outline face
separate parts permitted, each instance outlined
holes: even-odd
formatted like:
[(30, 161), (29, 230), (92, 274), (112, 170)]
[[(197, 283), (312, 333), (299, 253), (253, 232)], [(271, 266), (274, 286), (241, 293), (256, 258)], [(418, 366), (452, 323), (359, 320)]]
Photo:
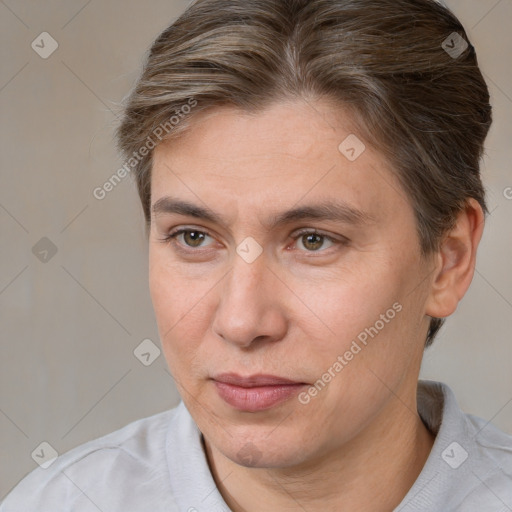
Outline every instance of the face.
[(183, 400), (210, 445), (238, 464), (262, 467), (287, 467), (303, 464), (332, 452), (391, 414), (398, 394), (407, 400), (414, 395), (428, 321), (424, 310), (429, 291), (428, 262), (422, 259), (413, 209), (385, 160), (363, 137), (342, 142), (357, 131), (347, 111), (322, 102), (308, 103), (279, 103), (252, 116), (226, 106), (201, 115), (181, 139), (163, 143), (155, 149), (151, 188), (152, 212), (150, 239), (150, 290), (164, 353)]

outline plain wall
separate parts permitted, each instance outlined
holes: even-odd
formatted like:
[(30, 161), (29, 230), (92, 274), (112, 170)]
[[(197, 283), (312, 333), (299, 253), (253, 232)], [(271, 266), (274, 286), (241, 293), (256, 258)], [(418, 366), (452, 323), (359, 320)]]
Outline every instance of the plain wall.
[[(177, 405), (179, 398), (162, 355), (149, 366), (142, 365), (132, 352), (146, 337), (159, 344), (147, 283), (147, 254), (142, 214), (134, 184), (127, 177), (102, 200), (94, 199), (93, 190), (104, 183), (123, 163), (115, 152), (113, 134), (120, 103), (138, 76), (144, 54), (155, 37), (185, 9), (187, 2), (174, 0), (49, 1), (8, 0), (0, 5), (2, 66), (0, 73), (1, 142), (0, 237), (0, 499), (27, 473), (37, 466), (30, 454), (44, 440), (61, 453), (137, 419)], [(512, 111), (511, 38), (512, 0), (454, 0), (446, 2), (461, 19), (476, 50), (491, 91), (495, 120), (487, 144), (483, 172), (491, 213), (488, 219), (472, 287), (425, 357), (421, 377), (445, 382), (451, 386), (464, 410), (489, 420), (503, 430), (512, 433), (512, 238), (511, 234), (512, 188)], [(60, 46), (48, 59), (41, 58), (30, 45), (43, 30), (51, 34)], [(39, 259), (32, 249), (38, 243)]]

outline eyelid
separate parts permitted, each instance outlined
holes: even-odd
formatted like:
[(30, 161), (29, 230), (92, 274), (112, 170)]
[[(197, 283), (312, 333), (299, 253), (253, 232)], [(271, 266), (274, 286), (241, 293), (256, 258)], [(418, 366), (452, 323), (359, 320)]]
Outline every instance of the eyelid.
[(331, 247), (314, 251), (297, 250), (307, 257), (323, 256), (331, 253), (331, 252), (349, 244), (349, 239), (341, 235), (332, 235), (315, 228), (303, 228), (291, 234), (291, 237), (295, 243), (305, 235), (313, 234), (318, 235), (332, 243)]
[(171, 241), (175, 239), (180, 235), (192, 231), (208, 236), (213, 239), (215, 238), (209, 231), (203, 228), (198, 228), (191, 226), (187, 226), (183, 227), (179, 227), (174, 229), (164, 236), (164, 238), (160, 241), (167, 242)]
[[(329, 239), (336, 240), (336, 236), (328, 233), (316, 228), (302, 228), (292, 233), (291, 237), (293, 238), (297, 238), (306, 234), (317, 234)], [(346, 238), (340, 235), (336, 235), (340, 238)]]
[(318, 229), (314, 228), (303, 228), (291, 234), (291, 238), (295, 240), (305, 235), (310, 234), (316, 234), (321, 236), (335, 243), (348, 243), (349, 239), (342, 235), (333, 235)]

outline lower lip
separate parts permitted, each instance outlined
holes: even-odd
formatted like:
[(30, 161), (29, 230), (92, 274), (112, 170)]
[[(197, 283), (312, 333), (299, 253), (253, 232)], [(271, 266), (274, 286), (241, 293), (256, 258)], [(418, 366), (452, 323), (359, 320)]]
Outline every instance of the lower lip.
[(214, 381), (218, 393), (225, 402), (238, 410), (248, 412), (257, 412), (269, 409), (287, 400), (298, 393), (306, 384), (292, 384), (272, 385), (247, 388), (221, 382)]

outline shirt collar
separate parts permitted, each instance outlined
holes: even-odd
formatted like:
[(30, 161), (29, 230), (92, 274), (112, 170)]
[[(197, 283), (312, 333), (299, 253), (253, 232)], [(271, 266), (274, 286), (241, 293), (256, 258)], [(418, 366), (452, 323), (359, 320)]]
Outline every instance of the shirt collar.
[(491, 497), (490, 491), (484, 481), (486, 477), (496, 471), (496, 466), (481, 445), (481, 438), (492, 438), (494, 428), (483, 420), (466, 414), (461, 410), (453, 392), (445, 383), (421, 380), (418, 382), (417, 395), (418, 413), (427, 427), (436, 437), (428, 458), (419, 476), (395, 512), (412, 512), (428, 510), (485, 510), (479, 506), (485, 507)]
[(218, 489), (211, 473), (201, 439), (202, 435), (197, 426), (183, 402), (180, 402), (169, 428), (166, 444), (167, 459), (170, 475), (170, 484), (176, 502), (180, 511), (189, 512), (230, 512), (229, 508), (223, 499)]

